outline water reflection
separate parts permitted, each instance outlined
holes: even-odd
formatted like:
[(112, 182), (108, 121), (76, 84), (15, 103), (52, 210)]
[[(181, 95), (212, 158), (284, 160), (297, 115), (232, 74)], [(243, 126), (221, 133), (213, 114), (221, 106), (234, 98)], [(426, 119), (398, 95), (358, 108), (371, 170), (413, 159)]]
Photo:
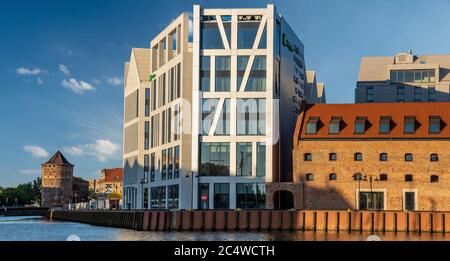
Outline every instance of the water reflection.
[[(0, 240), (25, 241), (63, 241), (72, 235), (76, 235), (83, 241), (138, 241), (142, 240), (151, 241), (198, 241), (202, 240), (209, 241), (264, 241), (281, 240), (304, 241), (366, 241), (368, 236), (372, 235), (372, 233), (351, 233), (343, 232), (339, 233), (333, 232), (326, 233), (320, 232), (283, 231), (239, 232), (148, 232), (114, 228), (93, 226), (85, 224), (57, 221), (50, 221), (44, 218), (38, 217), (0, 217)], [(376, 233), (382, 241), (413, 240), (431, 240), (435, 241), (450, 240), (450, 234), (410, 233)]]

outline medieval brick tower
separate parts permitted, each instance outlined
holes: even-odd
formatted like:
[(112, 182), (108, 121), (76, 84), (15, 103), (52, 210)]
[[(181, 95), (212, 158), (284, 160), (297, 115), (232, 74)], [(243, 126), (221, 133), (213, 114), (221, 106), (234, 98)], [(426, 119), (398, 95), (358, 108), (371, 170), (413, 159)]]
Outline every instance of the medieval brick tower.
[(59, 150), (47, 162), (42, 164), (42, 187), (41, 202), (42, 207), (63, 207), (69, 203), (72, 199), (73, 181), (73, 169), (74, 165), (69, 162), (63, 155)]

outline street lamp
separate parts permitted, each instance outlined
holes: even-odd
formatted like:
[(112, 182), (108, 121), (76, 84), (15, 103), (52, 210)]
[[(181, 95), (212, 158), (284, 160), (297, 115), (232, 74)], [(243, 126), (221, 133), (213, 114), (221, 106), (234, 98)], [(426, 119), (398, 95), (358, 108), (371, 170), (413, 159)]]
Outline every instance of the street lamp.
[(355, 197), (355, 209), (360, 209), (357, 207), (358, 205), (357, 199), (359, 199), (359, 196), (361, 188), (361, 181), (363, 177), (364, 176), (360, 173), (357, 173), (353, 175), (354, 180), (357, 181), (358, 181), (358, 197)]
[(376, 183), (378, 180), (378, 176), (376, 175), (365, 175), (363, 180), (365, 181), (369, 180), (370, 186), (370, 191), (371, 199), (372, 209), (374, 209), (374, 201), (373, 188), (373, 184), (374, 180)]

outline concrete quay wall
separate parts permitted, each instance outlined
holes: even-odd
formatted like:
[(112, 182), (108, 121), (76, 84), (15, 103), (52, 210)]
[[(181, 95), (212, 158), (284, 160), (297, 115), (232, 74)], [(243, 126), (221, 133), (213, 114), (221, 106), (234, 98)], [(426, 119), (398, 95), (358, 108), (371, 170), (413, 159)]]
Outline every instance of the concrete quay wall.
[(192, 211), (129, 211), (53, 210), (49, 210), (47, 214), (48, 219), (71, 221), (101, 226), (114, 227), (147, 231), (191, 231), (196, 230), (211, 231), (282, 230), (319, 231), (353, 231), (402, 232), (450, 233), (450, 212), (405, 212), (383, 211), (349, 211), (277, 210), (247, 210), (236, 211), (232, 210)]

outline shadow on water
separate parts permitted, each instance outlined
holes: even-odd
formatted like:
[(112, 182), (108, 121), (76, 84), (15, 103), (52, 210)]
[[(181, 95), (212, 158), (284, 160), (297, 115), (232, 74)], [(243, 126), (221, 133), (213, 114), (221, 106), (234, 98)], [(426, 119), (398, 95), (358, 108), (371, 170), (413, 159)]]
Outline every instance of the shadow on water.
[[(159, 241), (163, 240), (170, 241), (258, 241), (274, 241), (278, 240), (291, 241), (366, 241), (368, 236), (372, 235), (372, 233), (325, 232), (279, 231), (260, 231), (206, 232), (161, 232), (139, 231), (106, 227), (101, 227), (71, 222), (55, 221), (50, 221), (41, 217), (0, 217), (0, 241), (65, 241), (70, 235), (75, 235), (83, 241)], [(387, 233), (374, 233), (383, 241), (395, 241), (399, 240), (404, 241), (426, 241), (430, 240), (437, 241), (450, 240), (450, 234), (410, 233), (399, 233), (389, 232)]]

